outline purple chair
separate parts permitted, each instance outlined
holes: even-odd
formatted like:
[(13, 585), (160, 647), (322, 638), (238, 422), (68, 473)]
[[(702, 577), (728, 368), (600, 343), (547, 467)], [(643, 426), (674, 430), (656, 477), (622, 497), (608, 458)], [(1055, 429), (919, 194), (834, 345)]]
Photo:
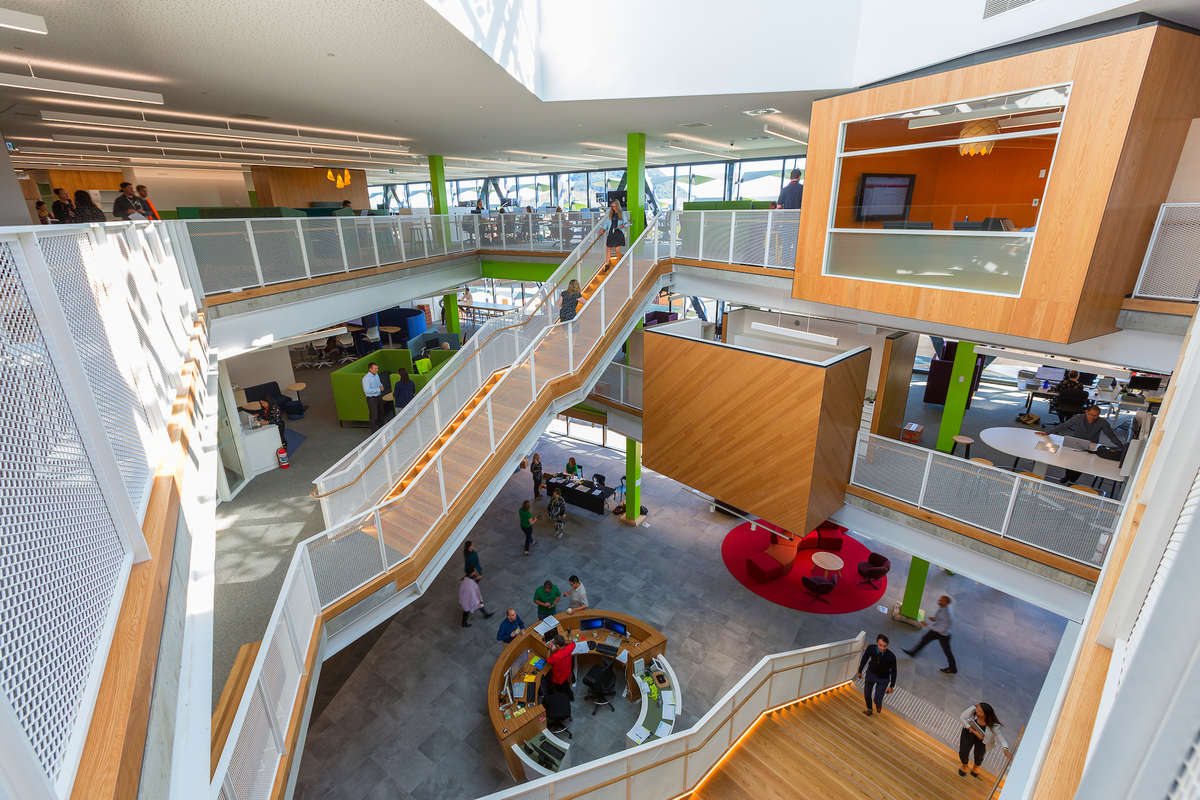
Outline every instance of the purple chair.
[(826, 595), (830, 594), (835, 588), (837, 584), (837, 574), (835, 573), (828, 578), (816, 576), (803, 576), (801, 580), (803, 588), (814, 600), (827, 604), (831, 604)]
[(857, 570), (862, 579), (858, 585), (868, 584), (876, 589), (881, 588), (877, 582), (886, 576), (890, 570), (890, 560), (881, 554), (871, 552), (866, 561), (859, 563)]

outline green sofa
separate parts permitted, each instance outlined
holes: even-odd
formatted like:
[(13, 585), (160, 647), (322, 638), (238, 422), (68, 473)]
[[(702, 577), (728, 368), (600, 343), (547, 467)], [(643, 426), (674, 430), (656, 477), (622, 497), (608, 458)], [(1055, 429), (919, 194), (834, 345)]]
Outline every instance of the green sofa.
[(362, 380), (371, 362), (379, 363), (381, 373), (386, 373), (390, 379), (389, 385), (394, 386), (399, 379), (400, 370), (407, 372), (415, 385), (415, 392), (419, 392), (430, 380), (458, 351), (432, 351), (429, 356), (430, 368), (428, 372), (418, 373), (410, 352), (406, 349), (381, 349), (359, 359), (331, 373), (331, 379), (337, 416), (340, 424), (347, 421), (369, 421), (369, 413), (362, 389)]

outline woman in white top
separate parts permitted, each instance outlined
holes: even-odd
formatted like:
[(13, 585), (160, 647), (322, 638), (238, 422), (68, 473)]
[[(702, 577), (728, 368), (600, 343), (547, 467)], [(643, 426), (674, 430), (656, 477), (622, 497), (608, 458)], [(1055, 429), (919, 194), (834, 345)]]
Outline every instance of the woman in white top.
[(986, 749), (997, 744), (1007, 753), (1011, 755), (1007, 742), (997, 728), (1002, 726), (990, 704), (982, 702), (964, 710), (960, 716), (963, 726), (960, 734), (959, 755), (961, 766), (958, 771), (959, 776), (966, 776), (968, 767), (968, 756), (973, 753), (973, 765), (970, 770), (971, 776), (979, 778), (978, 769), (984, 757)]
[(604, 270), (607, 270), (612, 261), (612, 255), (615, 250), (617, 261), (621, 259), (621, 248), (627, 245), (623, 228), (628, 227), (628, 223), (624, 220), (622, 211), (618, 201), (612, 200), (605, 222), (606, 236), (606, 258)]

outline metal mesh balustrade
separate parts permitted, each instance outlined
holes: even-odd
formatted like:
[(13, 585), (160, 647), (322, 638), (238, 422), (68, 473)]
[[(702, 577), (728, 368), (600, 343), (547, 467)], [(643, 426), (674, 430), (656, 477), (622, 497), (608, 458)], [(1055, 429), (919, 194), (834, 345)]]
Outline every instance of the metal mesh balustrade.
[(1160, 299), (1194, 301), (1200, 299), (1200, 204), (1165, 204), (1161, 207), (1135, 290), (1135, 296)]
[(1020, 478), (1008, 528), (1005, 535), (1031, 545), (1097, 566), (1102, 565), (1120, 509), (1120, 504), (1114, 501), (1054, 484)]
[[(343, 243), (350, 270), (376, 265), (374, 243), (369, 219), (353, 217), (339, 217), (343, 238)], [(413, 258), (410, 251), (409, 258)]]
[(251, 683), (245, 690), (252, 693), (248, 709), (241, 728), (237, 733), (237, 738), (224, 781), (232, 789), (233, 795), (225, 794), (231, 800), (269, 800), (276, 770), (281, 756), (271, 729), (266, 707), (255, 684)]
[(286, 725), (291, 715), (303, 669), (304, 654), (297, 655), (288, 630), (286, 620), (282, 615), (271, 633), (263, 666), (261, 681), (267, 697), (271, 703), (275, 719)]
[(206, 294), (240, 290), (247, 287), (258, 286), (260, 282), (254, 266), (254, 257), (245, 223), (240, 221), (187, 221), (186, 226), (198, 273)]
[(998, 469), (940, 453), (930, 453), (931, 462), (924, 495), (921, 505), (930, 510), (997, 533), (1003, 533), (1007, 509), (1016, 477)]
[(105, 624), (111, 605), (119, 602), (126, 556), (72, 415), (72, 400), (63, 390), (20, 277), (11, 243), (0, 244), (0, 419), (0, 595), (0, 686), (48, 776), (54, 781), (63, 765), (64, 753), (77, 721), (89, 677), (106, 652)]
[(327, 605), (381, 572), (384, 567), (378, 538), (379, 533), (373, 513), (363, 518), (359, 518), (308, 541), (306, 546), (322, 607)]
[[(731, 212), (732, 226), (732, 254), (731, 263), (764, 266), (767, 243), (768, 216), (773, 212), (737, 211)], [(713, 258), (718, 258), (714, 252)], [(718, 260), (726, 260), (722, 257)]]
[(916, 505), (920, 499), (922, 483), (928, 451), (893, 441), (872, 437), (860, 437), (856, 451), (853, 475), (853, 483)]
[(771, 221), (767, 236), (766, 259), (762, 266), (791, 270), (795, 268), (800, 216), (800, 210), (774, 210), (770, 212)]
[(700, 231), (701, 244), (700, 259), (715, 261), (728, 261), (730, 254), (730, 242), (732, 214), (728, 212), (705, 213), (702, 227)]
[(704, 212), (675, 212), (669, 216), (672, 221), (672, 234), (677, 238), (676, 251), (676, 257), (696, 259), (700, 257), (701, 231), (704, 219)]
[(264, 284), (269, 284), (306, 278), (303, 255), (301, 250), (299, 232), (295, 219), (264, 219), (250, 221), (251, 228)]
[(1200, 730), (1193, 739), (1168, 791), (1166, 800), (1197, 800), (1200, 796)]
[(344, 267), (343, 257), (338, 232), (336, 216), (328, 218), (311, 218), (301, 223), (301, 236), (309, 264), (309, 273), (314, 276), (329, 274), (343, 271)]
[[(118, 277), (98, 274), (103, 261), (87, 230), (74, 230), (71, 234), (39, 237), (38, 244), (49, 271), (70, 330), (72, 342), (80, 357), (91, 395), (94, 400), (121, 474), (123, 484), (134, 509), (142, 509), (148, 491), (151, 465), (144, 443), (151, 438), (150, 423), (128, 367), (133, 354), (126, 350), (120, 364), (107, 325), (127, 326), (123, 308), (111, 298), (105, 280)], [(116, 291), (124, 292), (123, 287), (115, 286)]]
[(369, 217), (374, 227), (374, 238), (378, 254), (379, 264), (386, 264), (399, 262), (403, 260), (400, 247), (399, 231), (398, 227), (390, 217)]

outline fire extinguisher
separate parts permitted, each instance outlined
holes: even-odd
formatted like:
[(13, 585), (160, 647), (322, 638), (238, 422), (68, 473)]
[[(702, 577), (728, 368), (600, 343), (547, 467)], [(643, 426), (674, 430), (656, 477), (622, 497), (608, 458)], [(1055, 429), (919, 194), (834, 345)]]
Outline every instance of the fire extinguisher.
[(280, 469), (287, 469), (290, 465), (287, 451), (285, 446), (281, 446), (277, 451), (277, 457)]

